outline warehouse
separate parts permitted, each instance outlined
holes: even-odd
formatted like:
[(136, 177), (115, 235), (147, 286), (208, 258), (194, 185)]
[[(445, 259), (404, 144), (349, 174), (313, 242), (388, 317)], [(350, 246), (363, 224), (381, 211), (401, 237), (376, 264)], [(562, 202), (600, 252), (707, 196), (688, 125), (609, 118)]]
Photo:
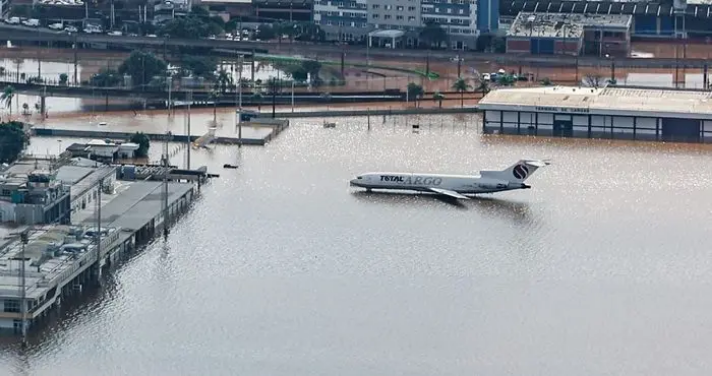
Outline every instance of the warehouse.
[(631, 15), (615, 15), (544, 13), (529, 13), (523, 12), (518, 14), (507, 33), (507, 53), (544, 54), (591, 55), (602, 56), (607, 54), (613, 56), (627, 56), (630, 48), (630, 35), (632, 20)]
[(516, 88), (493, 90), (479, 103), (479, 108), (483, 113), (483, 133), (491, 133), (567, 137), (627, 139), (684, 142), (712, 142), (712, 93), (699, 90), (680, 90), (626, 87), (609, 87), (597, 89), (585, 87), (556, 87)]

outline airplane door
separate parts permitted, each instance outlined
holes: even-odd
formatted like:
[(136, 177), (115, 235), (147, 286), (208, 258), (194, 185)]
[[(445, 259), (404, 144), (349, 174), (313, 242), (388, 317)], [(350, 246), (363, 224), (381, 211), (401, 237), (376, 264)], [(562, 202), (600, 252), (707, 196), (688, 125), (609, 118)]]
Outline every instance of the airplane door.
[(553, 126), (553, 136), (558, 137), (573, 137), (573, 123), (571, 115), (555, 115)]

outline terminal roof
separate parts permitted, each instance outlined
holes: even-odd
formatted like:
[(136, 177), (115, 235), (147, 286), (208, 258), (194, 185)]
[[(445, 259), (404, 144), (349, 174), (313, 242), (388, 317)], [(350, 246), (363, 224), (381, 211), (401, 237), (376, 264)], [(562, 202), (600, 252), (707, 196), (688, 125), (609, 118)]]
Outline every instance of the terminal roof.
[(632, 21), (632, 16), (628, 15), (574, 14), (558, 13), (536, 13), (520, 12), (507, 32), (507, 36), (534, 37), (567, 38), (581, 38), (585, 27), (616, 28), (629, 28)]
[(620, 111), (642, 113), (640, 116), (646, 116), (657, 117), (656, 113), (672, 113), (692, 115), (698, 115), (702, 118), (712, 118), (712, 93), (703, 91), (623, 87), (611, 87), (595, 89), (588, 87), (571, 87), (555, 86), (553, 87), (521, 88), (512, 88), (493, 90), (479, 102), (480, 108), (485, 109), (503, 109), (509, 107), (515, 112), (519, 108), (523, 111), (528, 111), (523, 107), (546, 107), (584, 109), (592, 110), (597, 114)]

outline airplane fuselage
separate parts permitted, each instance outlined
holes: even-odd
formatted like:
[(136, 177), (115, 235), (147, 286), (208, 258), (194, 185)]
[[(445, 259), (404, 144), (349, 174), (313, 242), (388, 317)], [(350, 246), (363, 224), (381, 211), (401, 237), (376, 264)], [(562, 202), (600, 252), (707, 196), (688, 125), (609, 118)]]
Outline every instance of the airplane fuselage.
[(379, 172), (359, 175), (357, 178), (350, 181), (350, 185), (367, 189), (404, 190), (430, 192), (434, 189), (440, 189), (452, 191), (462, 194), (474, 194), (491, 193), (519, 189), (526, 189), (531, 188), (527, 185), (522, 183), (518, 183), (483, 177), (476, 175), (449, 175), (418, 173), (406, 173)]

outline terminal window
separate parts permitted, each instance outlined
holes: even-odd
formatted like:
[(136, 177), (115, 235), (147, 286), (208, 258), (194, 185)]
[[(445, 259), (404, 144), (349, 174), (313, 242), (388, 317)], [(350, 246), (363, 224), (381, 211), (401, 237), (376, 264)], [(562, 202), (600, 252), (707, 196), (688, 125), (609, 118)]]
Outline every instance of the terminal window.
[(21, 312), (20, 311), (20, 305), (18, 300), (8, 299), (4, 301), (4, 312), (13, 313)]

